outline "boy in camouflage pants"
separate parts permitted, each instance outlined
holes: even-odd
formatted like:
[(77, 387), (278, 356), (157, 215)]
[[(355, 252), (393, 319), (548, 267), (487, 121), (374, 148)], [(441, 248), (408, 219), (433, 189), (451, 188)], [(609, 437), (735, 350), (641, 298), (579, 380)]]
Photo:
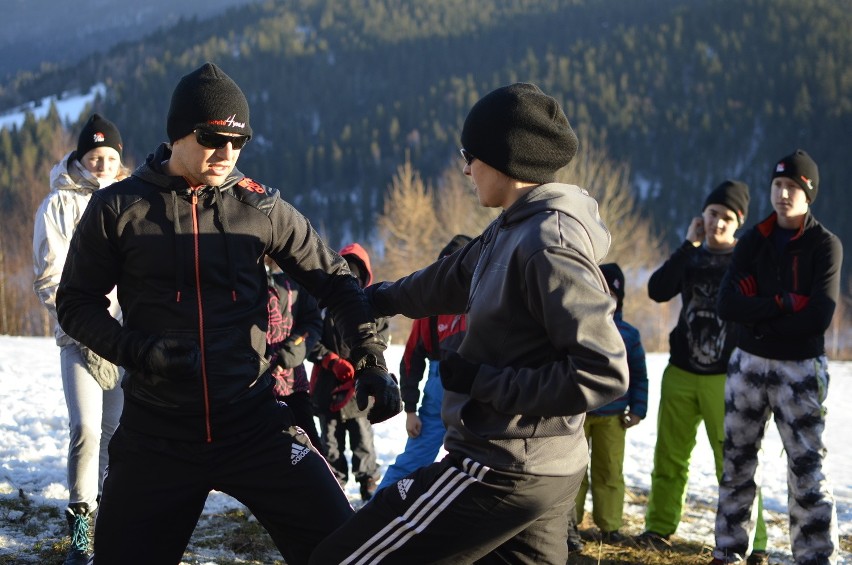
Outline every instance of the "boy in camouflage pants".
[(749, 533), (754, 526), (756, 488), (759, 483), (758, 453), (770, 413), (774, 416), (788, 459), (788, 502), (793, 556), (797, 564), (836, 564), (839, 546), (835, 502), (821, 464), (827, 451), (821, 437), (825, 426), (824, 404), (829, 380), (823, 334), (829, 326), (838, 300), (842, 249), (839, 239), (816, 220), (808, 208), (816, 197), (819, 182), (817, 164), (800, 149), (778, 161), (772, 173), (771, 200), (774, 212), (740, 239), (719, 293), (718, 306), (720, 318), (737, 322), (743, 327), (731, 358), (726, 383), (725, 441), (723, 478), (720, 484), (713, 564), (736, 563), (748, 552)]

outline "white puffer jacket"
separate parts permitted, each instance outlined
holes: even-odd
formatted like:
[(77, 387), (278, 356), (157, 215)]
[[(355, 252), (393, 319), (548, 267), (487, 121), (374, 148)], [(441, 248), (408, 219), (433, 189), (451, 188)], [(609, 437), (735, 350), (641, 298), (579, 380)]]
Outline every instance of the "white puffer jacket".
[[(54, 331), (57, 345), (62, 346), (76, 342), (63, 332), (58, 323), (55, 304), (56, 294), (73, 233), (86, 207), (93, 192), (101, 188), (98, 179), (82, 166), (72, 151), (54, 166), (50, 174), (50, 192), (40, 205), (35, 216), (33, 239), (33, 260), (35, 279), (33, 286), (35, 292), (48, 311), (55, 324)], [(110, 297), (111, 303), (110, 312), (119, 320), (120, 313), (114, 292)]]

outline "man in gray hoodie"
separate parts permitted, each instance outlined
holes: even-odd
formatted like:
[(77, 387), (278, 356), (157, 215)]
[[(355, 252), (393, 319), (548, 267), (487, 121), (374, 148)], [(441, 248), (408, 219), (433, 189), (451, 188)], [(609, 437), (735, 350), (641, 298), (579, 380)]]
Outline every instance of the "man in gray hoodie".
[(598, 266), (608, 251), (611, 237), (598, 214), (597, 203), (580, 187), (554, 183), (555, 172), (569, 163), (576, 152), (577, 139), (557, 101), (532, 84), (513, 84), (491, 92), (474, 105), (466, 119), (461, 136), (465, 168), (482, 206), (503, 208), (501, 215), (479, 236), (457, 252), (393, 283), (382, 283), (366, 288), (375, 315), (402, 314), (413, 319), (439, 314), (467, 313), (468, 331), (457, 352), (440, 363), (440, 373), (445, 392), (442, 409), (447, 455), (443, 460), (420, 469), (383, 490), (315, 549), (310, 563), (518, 563), (563, 565), (567, 559), (567, 511), (579, 488), (589, 456), (583, 432), (584, 414), (609, 402), (626, 392), (628, 375), (623, 342), (613, 321), (614, 304)]

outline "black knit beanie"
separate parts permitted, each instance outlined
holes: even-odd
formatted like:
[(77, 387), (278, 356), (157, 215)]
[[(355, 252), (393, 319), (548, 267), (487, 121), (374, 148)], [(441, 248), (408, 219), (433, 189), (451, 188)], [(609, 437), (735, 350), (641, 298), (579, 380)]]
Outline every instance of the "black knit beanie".
[(451, 240), (440, 252), (438, 259), (448, 256), (452, 254), (463, 247), (473, 239), (467, 235), (459, 234), (454, 236)]
[(600, 264), (600, 268), (608, 285), (610, 290), (617, 296), (619, 310), (625, 295), (625, 282), (624, 275), (618, 264), (613, 263)]
[(237, 84), (214, 63), (206, 63), (194, 71), (181, 78), (173, 93), (167, 119), (167, 132), (169, 140), (173, 142), (186, 136), (196, 129), (203, 128), (214, 132), (233, 133), (251, 137), (252, 131), (249, 121), (249, 106), (246, 98)]
[(516, 180), (540, 183), (553, 182), (557, 170), (567, 165), (577, 152), (578, 140), (558, 102), (553, 98), (545, 94), (535, 85), (526, 83), (517, 83), (496, 89), (479, 100), (471, 109), (464, 123), (461, 135), (461, 144), (471, 155)]
[(706, 209), (709, 204), (720, 204), (725, 206), (735, 213), (740, 227), (744, 224), (748, 211), (750, 199), (749, 187), (744, 182), (736, 180), (725, 180), (712, 191), (707, 197), (704, 203), (702, 210)]
[(817, 163), (804, 151), (798, 148), (795, 152), (783, 158), (776, 164), (772, 175), (772, 179), (779, 177), (786, 177), (795, 181), (804, 191), (809, 202), (813, 203), (817, 196), (819, 181), (819, 173)]
[(81, 160), (89, 151), (98, 147), (110, 147), (116, 150), (121, 157), (123, 150), (122, 139), (118, 128), (110, 121), (95, 113), (85, 123), (79, 136), (75, 156), (77, 160)]

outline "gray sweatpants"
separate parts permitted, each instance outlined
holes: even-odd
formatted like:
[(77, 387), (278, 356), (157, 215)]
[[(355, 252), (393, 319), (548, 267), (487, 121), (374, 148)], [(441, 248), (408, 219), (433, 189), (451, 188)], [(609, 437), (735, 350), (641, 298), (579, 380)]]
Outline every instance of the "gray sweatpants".
[(68, 475), (69, 503), (87, 503), (91, 509), (96, 507), (96, 499), (102, 488), (103, 476), (108, 460), (108, 445), (118, 424), (123, 405), (123, 390), (118, 386), (108, 391), (103, 390), (87, 370), (79, 347), (75, 344), (61, 346), (60, 353), (62, 382), (69, 416), (70, 437), (67, 470)]
[(731, 561), (742, 559), (750, 551), (749, 542), (754, 529), (756, 513), (755, 493), (760, 481), (758, 454), (770, 414), (774, 417), (787, 457), (788, 506), (793, 556), (797, 564), (836, 564), (839, 550), (838, 530), (835, 502), (822, 465), (827, 451), (821, 437), (825, 427), (825, 410), (823, 405), (827, 392), (829, 379), (826, 356), (798, 361), (783, 361), (764, 358), (735, 349), (730, 359), (725, 394), (725, 439), (723, 476), (720, 485), (715, 531), (716, 545), (713, 556)]

